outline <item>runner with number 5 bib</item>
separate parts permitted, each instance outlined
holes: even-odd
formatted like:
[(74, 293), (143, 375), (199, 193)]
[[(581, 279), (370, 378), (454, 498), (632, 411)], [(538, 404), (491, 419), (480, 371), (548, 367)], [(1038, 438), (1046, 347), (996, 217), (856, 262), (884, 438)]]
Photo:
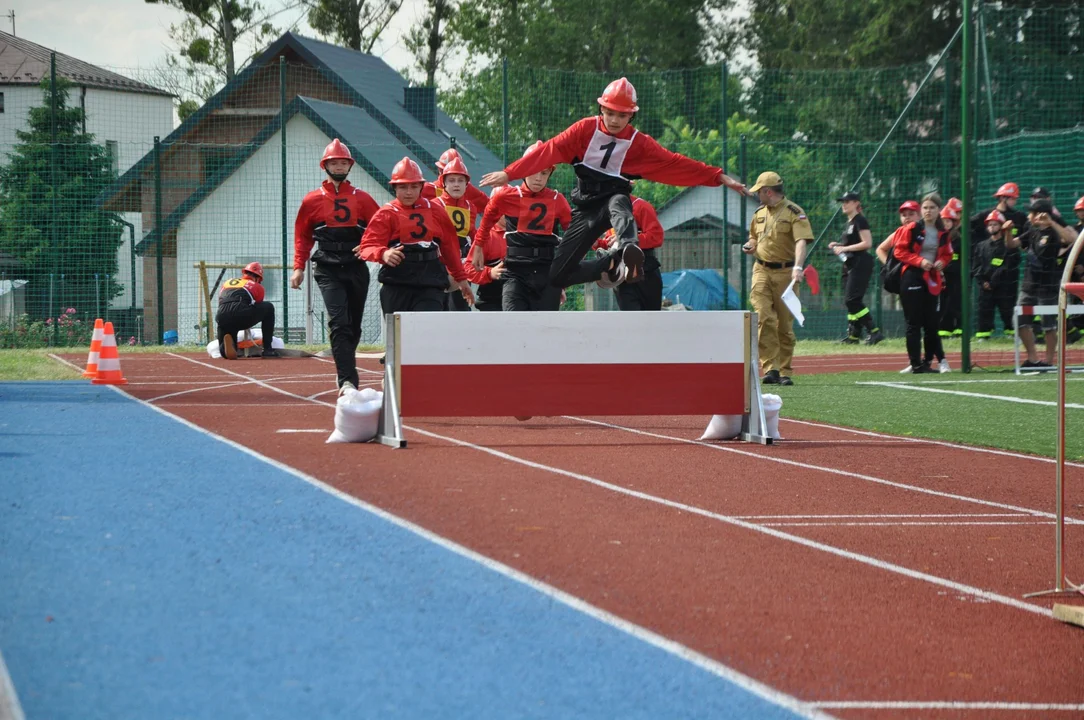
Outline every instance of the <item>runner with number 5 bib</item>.
[(631, 181), (640, 178), (678, 186), (727, 186), (744, 194), (745, 186), (727, 177), (722, 170), (667, 150), (651, 137), (634, 129), (631, 123), (639, 109), (635, 89), (625, 77), (608, 84), (598, 102), (600, 114), (579, 121), (503, 170), (485, 175), (480, 182), (481, 186), (503, 186), (511, 180), (524, 178), (559, 163), (572, 164), (578, 180), (571, 196), (574, 209), (570, 226), (558, 245), (550, 271), (550, 282), (559, 288), (598, 280), (611, 264), (610, 255), (584, 262), (586, 254), (607, 229), (613, 228), (617, 241), (615, 251), (620, 261), (611, 272), (611, 281), (638, 282), (643, 280), (644, 253), (639, 246), (631, 198)]
[(378, 205), (369, 194), (352, 186), (347, 177), (354, 163), (349, 149), (335, 138), (325, 149), (319, 166), (329, 175), (319, 189), (307, 194), (303, 200), (295, 222), (295, 250), (291, 288), (298, 289), (302, 285), (305, 266), (311, 256), (314, 265), (313, 277), (319, 288), (328, 313), (331, 346), (340, 392), (347, 386), (357, 389), (358, 377), (355, 362), (355, 353), (361, 338), (362, 318), (370, 280), (368, 267), (354, 255), (366, 226), (378, 209)]

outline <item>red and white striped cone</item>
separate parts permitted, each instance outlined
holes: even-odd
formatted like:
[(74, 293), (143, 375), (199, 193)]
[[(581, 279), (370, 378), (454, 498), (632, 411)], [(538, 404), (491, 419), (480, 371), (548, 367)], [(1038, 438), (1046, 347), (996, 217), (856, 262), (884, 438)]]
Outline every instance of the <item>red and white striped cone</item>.
[(104, 327), (103, 320), (99, 318), (95, 321), (86, 368), (82, 376), (85, 378), (95, 379), (97, 375), (100, 352), (104, 336)]
[(119, 357), (113, 326), (111, 322), (106, 322), (104, 328), (104, 337), (100, 353), (97, 376), (92, 382), (96, 384), (118, 385), (127, 384), (127, 380), (123, 377), (120, 366)]

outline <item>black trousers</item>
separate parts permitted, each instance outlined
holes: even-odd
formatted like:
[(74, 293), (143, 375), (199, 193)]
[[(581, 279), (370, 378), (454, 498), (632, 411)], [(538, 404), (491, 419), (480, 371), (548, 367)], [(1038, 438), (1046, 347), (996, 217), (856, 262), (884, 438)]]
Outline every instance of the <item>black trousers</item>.
[(502, 275), (502, 279), (478, 286), (475, 299), (475, 308), (480, 311), (488, 312), (497, 311), (502, 311), (504, 280)]
[(446, 297), (446, 310), (451, 311), (470, 311), (471, 307), (463, 296), (461, 292), (456, 291), (449, 293), (445, 293)]
[(446, 309), (445, 291), (439, 288), (399, 285), (384, 283), (381, 288), (380, 295), (382, 311), (385, 315), (397, 312), (440, 312)]
[(550, 284), (550, 266), (542, 263), (515, 263), (506, 266), (502, 296), (502, 309), (506, 312), (539, 311), (559, 311), (561, 289)]
[[(940, 319), (939, 312), (939, 296), (930, 293), (921, 269), (911, 266), (905, 269), (901, 278), (900, 289), (900, 299), (906, 323), (906, 343), (908, 355), (913, 368), (919, 366), (923, 360), (928, 361), (945, 359), (938, 328)], [(925, 342), (925, 356), (921, 355), (923, 335)]]
[(359, 381), (355, 361), (355, 354), (361, 338), (361, 330), (364, 307), (370, 281), (370, 275), (367, 265), (363, 262), (339, 265), (314, 263), (313, 276), (319, 288), (327, 311), (332, 354), (336, 367), (337, 385), (341, 387), (344, 382), (350, 382), (356, 387)]
[(958, 260), (946, 269), (944, 286), (940, 295), (941, 301), (941, 311), (940, 332), (941, 336), (949, 336), (961, 329), (962, 315), (962, 282), (958, 266)]
[(844, 292), (844, 300), (847, 311), (848, 327), (848, 335), (853, 338), (861, 337), (861, 329), (866, 328), (872, 334), (876, 329), (869, 309), (865, 302), (865, 297), (874, 268), (874, 261), (873, 256), (866, 252), (859, 252), (852, 255), (850, 264), (844, 266), (843, 272)]
[(1007, 286), (995, 286), (990, 291), (979, 287), (978, 299), (976, 338), (990, 338), (994, 330), (995, 316), (995, 309), (1000, 315), (1006, 334), (1011, 334), (1014, 328), (1013, 315), (1017, 294), (1017, 289), (1014, 283)]
[(264, 348), (270, 349), (272, 340), (275, 320), (275, 308), (273, 304), (266, 301), (253, 304), (231, 303), (219, 306), (216, 314), (217, 336), (220, 354), (225, 358), (225, 351), (223, 343), (225, 335), (232, 335), (236, 343), (238, 333), (253, 327), (257, 324), (261, 326)]
[(663, 284), (661, 274), (661, 266), (653, 251), (649, 250), (645, 252), (644, 269), (644, 277), (642, 282), (633, 284), (621, 284), (614, 290), (618, 306), (621, 311), (660, 311), (662, 306), (662, 294)]
[(603, 272), (609, 269), (611, 258), (605, 255), (597, 259), (583, 260), (594, 243), (609, 229), (613, 227), (618, 244), (638, 243), (637, 229), (633, 215), (631, 198), (625, 194), (617, 194), (573, 208), (571, 224), (556, 248), (549, 274), (551, 284), (559, 288), (598, 280)]

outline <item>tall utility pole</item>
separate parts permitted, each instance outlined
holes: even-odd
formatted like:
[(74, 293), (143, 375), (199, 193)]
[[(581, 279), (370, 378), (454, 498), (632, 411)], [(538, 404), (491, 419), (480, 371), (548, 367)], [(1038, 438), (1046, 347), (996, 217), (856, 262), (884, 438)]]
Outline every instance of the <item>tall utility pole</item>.
[(16, 37), (15, 24), (15, 11), (11, 9), (7, 15), (8, 19), (10, 19), (12, 27), (12, 35)]

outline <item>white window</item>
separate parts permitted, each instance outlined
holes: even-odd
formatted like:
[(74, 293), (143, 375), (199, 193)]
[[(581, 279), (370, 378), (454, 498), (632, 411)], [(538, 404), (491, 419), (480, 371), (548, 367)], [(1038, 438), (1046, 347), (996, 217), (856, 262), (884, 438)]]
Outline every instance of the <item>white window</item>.
[(117, 141), (111, 140), (107, 140), (105, 144), (107, 152), (110, 159), (110, 164), (114, 174), (119, 174), (119, 166), (118, 145)]

